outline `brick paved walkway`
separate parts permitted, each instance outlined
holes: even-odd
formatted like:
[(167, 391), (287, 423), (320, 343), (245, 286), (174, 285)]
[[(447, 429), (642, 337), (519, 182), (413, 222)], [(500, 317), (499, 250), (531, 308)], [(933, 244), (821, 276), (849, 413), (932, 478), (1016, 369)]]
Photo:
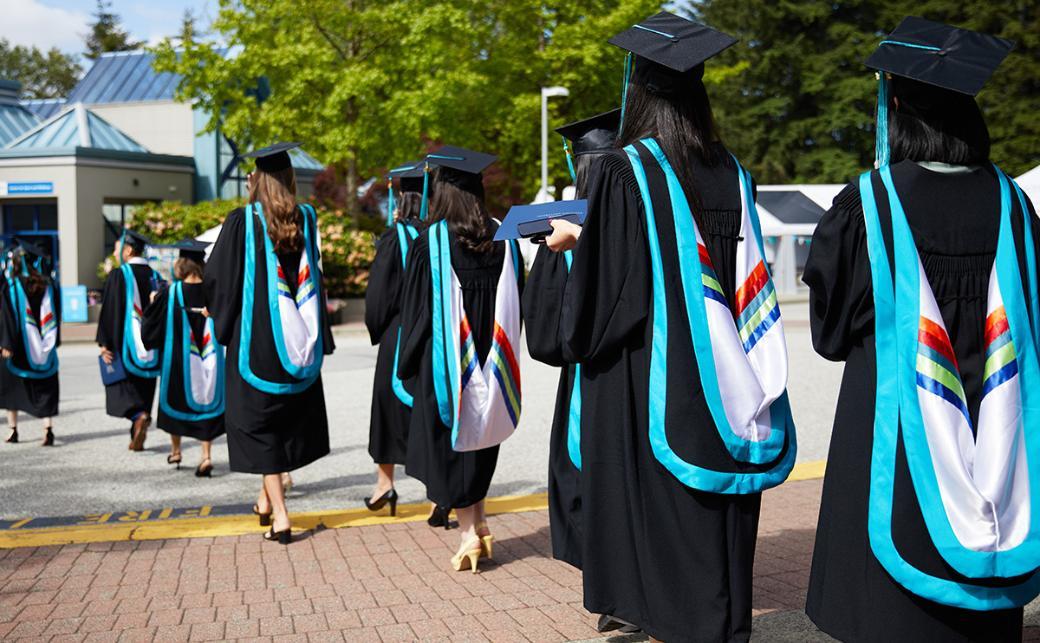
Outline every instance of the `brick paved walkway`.
[[(476, 574), (448, 572), (447, 563), (457, 544), (457, 531), (432, 530), (423, 523), (393, 524), (310, 533), (288, 548), (261, 541), (258, 536), (85, 544), (0, 551), (0, 639), (30, 637), (57, 640), (209, 640), (262, 637), (270, 639), (373, 641), (433, 640), (558, 641), (596, 638), (595, 618), (582, 609), (580, 572), (550, 559), (547, 514), (543, 511), (492, 516), (489, 523), (496, 536), (495, 561)], [(755, 614), (802, 608), (820, 488), (820, 481), (794, 482), (765, 495), (755, 587)]]
[[(448, 572), (447, 562), (457, 543), (457, 531), (432, 530), (423, 523), (393, 524), (313, 532), (288, 548), (260, 541), (259, 534), (237, 537), (121, 542), (0, 550), (0, 639), (32, 638), (57, 641), (218, 640), (222, 639), (388, 641), (435, 640), (556, 641), (596, 639), (595, 618), (582, 609), (580, 572), (550, 559), (547, 514), (543, 511), (492, 516), (489, 523), (496, 536), (495, 563), (486, 564), (478, 575)], [(759, 618), (780, 611), (799, 612), (804, 604), (821, 482), (793, 482), (765, 494), (756, 563), (754, 614)]]

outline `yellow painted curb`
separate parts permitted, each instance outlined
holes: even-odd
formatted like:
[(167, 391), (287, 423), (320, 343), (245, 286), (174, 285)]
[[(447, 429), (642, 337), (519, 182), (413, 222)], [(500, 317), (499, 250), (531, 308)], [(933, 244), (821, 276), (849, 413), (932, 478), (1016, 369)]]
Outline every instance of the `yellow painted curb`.
[[(135, 523), (131, 522), (81, 526), (45, 527), (25, 530), (11, 529), (0, 531), (0, 549), (99, 542), (215, 537), (260, 533), (265, 529), (258, 526), (257, 518), (251, 514), (202, 518), (184, 518)], [(364, 508), (341, 511), (317, 511), (292, 514), (293, 528), (301, 531), (312, 530), (319, 527), (330, 528), (342, 528), (421, 521), (428, 517), (430, 504), (426, 503), (398, 505), (396, 517), (373, 513)], [(547, 493), (491, 498), (487, 499), (487, 513), (497, 514), (545, 510), (547, 506)]]
[[(81, 543), (215, 537), (259, 534), (265, 529), (260, 527), (255, 516), (247, 515), (181, 518), (140, 522), (119, 522), (94, 525), (69, 526), (0, 530), (0, 549), (47, 546)], [(319, 528), (345, 528), (422, 521), (429, 515), (429, 503), (399, 504), (396, 517), (373, 513), (364, 508), (336, 511), (327, 510), (292, 514), (293, 529), (304, 531)], [(547, 510), (547, 493), (496, 497), (487, 499), (487, 511), (490, 515)], [(823, 477), (826, 461), (816, 461), (797, 464), (788, 478), (789, 482), (817, 479)]]

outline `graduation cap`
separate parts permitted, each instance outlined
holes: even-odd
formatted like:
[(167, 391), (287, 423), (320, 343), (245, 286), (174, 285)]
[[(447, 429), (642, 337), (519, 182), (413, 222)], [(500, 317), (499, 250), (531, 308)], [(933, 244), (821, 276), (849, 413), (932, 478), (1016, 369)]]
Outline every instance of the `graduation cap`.
[(608, 42), (645, 59), (679, 73), (686, 73), (736, 43), (738, 39), (719, 31), (668, 12), (663, 11), (611, 37)]
[(274, 172), (286, 169), (292, 167), (289, 151), (300, 147), (302, 143), (296, 142), (281, 142), (249, 152), (241, 156), (244, 158), (255, 158), (257, 169), (267, 172)]
[(147, 245), (152, 244), (151, 240), (147, 237), (127, 228), (124, 228), (121, 239), (121, 245), (125, 245), (129, 246), (139, 253), (143, 253)]
[(201, 264), (205, 262), (205, 253), (211, 244), (191, 238), (186, 238), (173, 245), (178, 249), (179, 257), (195, 261)]
[(879, 167), (889, 163), (888, 125), (889, 80), (885, 74), (925, 84), (900, 83), (899, 97), (912, 109), (925, 113), (938, 107), (954, 109), (965, 101), (971, 102), (1014, 46), (1013, 42), (994, 36), (955, 27), (917, 17), (906, 17), (894, 31), (885, 38), (866, 62), (866, 66), (878, 71), (879, 85), (876, 134), (876, 160)]
[(679, 90), (702, 78), (704, 70), (703, 63), (738, 42), (737, 38), (668, 12), (663, 11), (615, 35), (607, 41), (629, 52), (625, 62), (624, 86), (620, 119), (623, 124), (628, 85), (630, 81), (646, 87), (652, 93), (668, 96), (676, 94)]
[(621, 109), (617, 108), (589, 118), (570, 123), (554, 130), (571, 143), (571, 147), (574, 156), (604, 152), (613, 149), (620, 123)]
[(26, 254), (39, 259), (46, 259), (50, 258), (50, 252), (49, 252), (40, 246), (23, 238), (17, 238), (16, 241), (18, 247)]
[(497, 156), (446, 144), (424, 158), (423, 198), (420, 219), (425, 221), (428, 210), (429, 184), (428, 175), (430, 166), (440, 167), (439, 180), (450, 183), (463, 190), (483, 197), (482, 172), (497, 160)]
[(424, 166), (422, 161), (409, 161), (409, 162), (390, 170), (389, 173), (391, 179), (398, 178), (401, 192), (412, 192), (421, 193), (424, 171)]
[(867, 67), (971, 96), (977, 95), (994, 72), (1014, 47), (1014, 42), (994, 36), (955, 27), (917, 17), (906, 17), (894, 31), (884, 39), (866, 62)]

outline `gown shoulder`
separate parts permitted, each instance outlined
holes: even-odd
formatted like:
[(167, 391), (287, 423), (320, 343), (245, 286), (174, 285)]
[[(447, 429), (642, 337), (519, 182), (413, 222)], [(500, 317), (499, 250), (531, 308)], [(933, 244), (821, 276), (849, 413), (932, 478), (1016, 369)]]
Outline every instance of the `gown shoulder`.
[(214, 245), (204, 271), (204, 286), (206, 294), (206, 305), (213, 320), (218, 342), (226, 346), (230, 344), (241, 313), (242, 282), (244, 270), (244, 259), (245, 209), (237, 208), (226, 217), (217, 240)]
[(849, 184), (835, 197), (832, 207), (824, 214), (813, 236), (802, 280), (810, 287), (810, 323), (814, 348), (824, 359), (843, 361), (850, 350), (862, 337), (871, 333), (873, 328), (873, 308), (870, 264), (866, 244), (866, 235), (861, 198), (857, 184)]
[(399, 242), (396, 227), (389, 228), (377, 241), (375, 257), (369, 273), (369, 280), (365, 295), (365, 323), (373, 346), (379, 343), (393, 319), (398, 316), (400, 306), (399, 302), (403, 272), (402, 268), (401, 246)]

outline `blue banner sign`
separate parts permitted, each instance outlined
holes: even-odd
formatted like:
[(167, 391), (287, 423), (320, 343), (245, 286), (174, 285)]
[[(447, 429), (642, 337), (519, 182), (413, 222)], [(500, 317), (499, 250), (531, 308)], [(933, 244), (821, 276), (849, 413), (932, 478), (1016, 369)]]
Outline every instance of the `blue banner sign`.
[(5, 184), (0, 183), (0, 187), (6, 188), (0, 192), (8, 195), (45, 194), (51, 194), (54, 190), (54, 186), (53, 182), (35, 181), (37, 182), (9, 182)]
[(66, 323), (84, 323), (88, 321), (87, 291), (86, 286), (80, 285), (74, 285), (72, 286), (66, 286), (61, 289), (62, 311), (62, 321)]

